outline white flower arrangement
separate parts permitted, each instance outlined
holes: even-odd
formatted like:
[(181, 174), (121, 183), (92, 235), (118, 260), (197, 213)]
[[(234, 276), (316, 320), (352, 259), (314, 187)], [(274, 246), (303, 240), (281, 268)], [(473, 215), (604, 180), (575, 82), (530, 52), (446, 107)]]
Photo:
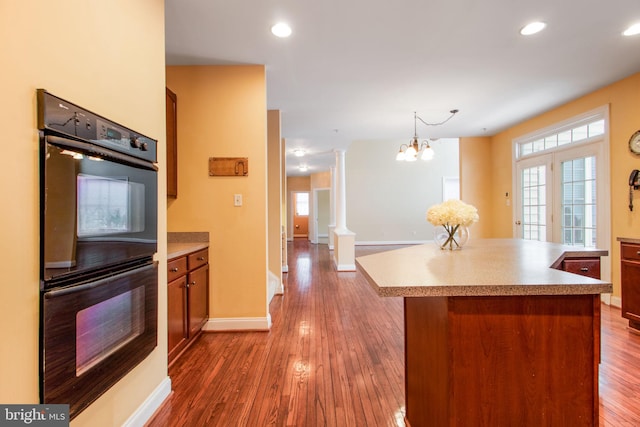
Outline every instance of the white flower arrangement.
[(447, 226), (454, 226), (458, 225), (469, 226), (473, 223), (479, 221), (479, 216), (475, 207), (471, 205), (455, 199), (450, 199), (440, 204), (430, 207), (427, 212), (427, 221), (436, 226), (440, 225)]
[[(436, 226), (434, 239), (441, 249), (457, 250), (461, 248), (468, 238), (468, 230), (466, 227), (479, 220), (479, 216), (475, 207), (456, 199), (452, 199), (433, 206), (427, 210), (427, 221)], [(444, 233), (437, 230), (441, 226), (444, 230)]]

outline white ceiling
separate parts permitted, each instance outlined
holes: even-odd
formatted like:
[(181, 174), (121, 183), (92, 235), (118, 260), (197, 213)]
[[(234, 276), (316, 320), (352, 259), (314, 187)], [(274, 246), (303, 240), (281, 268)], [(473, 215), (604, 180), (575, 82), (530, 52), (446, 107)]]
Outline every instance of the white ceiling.
[[(417, 133), (422, 138), (433, 138), (492, 135), (514, 124), (620, 79), (640, 71), (640, 36), (622, 37), (621, 32), (631, 24), (640, 21), (640, 1), (636, 0), (396, 0), (166, 0), (166, 59), (168, 65), (239, 64), (266, 64), (268, 108), (281, 110), (282, 136), (286, 139), (287, 175), (300, 174), (296, 169), (300, 161), (290, 154), (295, 147), (303, 147), (311, 154), (302, 158), (311, 168), (306, 174), (327, 169), (336, 160), (331, 150), (345, 148), (354, 140), (389, 140), (408, 141), (413, 135), (413, 111), (428, 122), (438, 122), (448, 117), (450, 109), (460, 109), (459, 113), (443, 126), (428, 127), (418, 122)], [(529, 37), (520, 36), (519, 29), (531, 20), (544, 20), (548, 25), (544, 32)], [(282, 40), (270, 34), (270, 26), (279, 21), (287, 21), (293, 29), (291, 37)]]

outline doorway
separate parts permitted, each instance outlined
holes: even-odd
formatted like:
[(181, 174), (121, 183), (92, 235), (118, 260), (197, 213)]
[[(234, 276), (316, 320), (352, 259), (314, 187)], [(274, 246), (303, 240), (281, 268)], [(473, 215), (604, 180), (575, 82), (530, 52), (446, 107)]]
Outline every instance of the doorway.
[(330, 205), (330, 188), (319, 188), (313, 190), (313, 215), (312, 220), (315, 225), (311, 233), (312, 235), (311, 242), (315, 244), (328, 244), (329, 242)]
[(293, 192), (293, 237), (296, 238), (303, 237), (308, 238), (309, 205), (309, 192)]

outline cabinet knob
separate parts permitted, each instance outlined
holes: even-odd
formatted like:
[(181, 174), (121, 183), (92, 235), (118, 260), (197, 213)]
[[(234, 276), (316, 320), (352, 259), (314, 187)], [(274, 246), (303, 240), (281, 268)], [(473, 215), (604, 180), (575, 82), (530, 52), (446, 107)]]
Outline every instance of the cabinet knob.
[(587, 267), (583, 267), (579, 269), (583, 272), (588, 272), (589, 268)]
[(636, 253), (639, 257), (640, 255), (640, 251), (637, 251)]
[(198, 259), (196, 260), (200, 261), (204, 261), (205, 259), (205, 258), (201, 256), (196, 258)]
[(190, 283), (189, 282), (188, 286), (195, 286), (197, 283), (194, 281)]
[(168, 271), (173, 272), (178, 272), (179, 269), (176, 267), (172, 268)]

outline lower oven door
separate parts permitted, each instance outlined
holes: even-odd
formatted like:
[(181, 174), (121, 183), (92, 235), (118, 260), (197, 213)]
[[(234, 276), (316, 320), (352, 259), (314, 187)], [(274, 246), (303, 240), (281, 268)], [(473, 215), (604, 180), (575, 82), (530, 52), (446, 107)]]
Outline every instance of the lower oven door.
[(41, 300), (41, 384), (40, 391), (42, 403), (69, 404), (71, 419), (89, 405), (144, 359), (157, 346), (157, 293), (158, 271), (157, 263), (151, 263), (145, 266), (89, 282), (43, 292)]

